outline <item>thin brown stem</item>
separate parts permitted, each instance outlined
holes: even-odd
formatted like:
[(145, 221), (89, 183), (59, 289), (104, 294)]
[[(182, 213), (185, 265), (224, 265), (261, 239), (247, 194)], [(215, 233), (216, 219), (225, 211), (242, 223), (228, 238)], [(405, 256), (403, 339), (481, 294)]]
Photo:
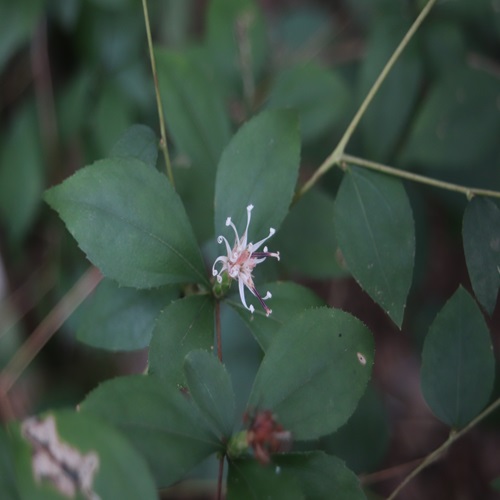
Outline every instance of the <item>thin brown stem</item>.
[(27, 367), (40, 351), (52, 337), (66, 320), (92, 291), (102, 279), (100, 272), (96, 268), (91, 267), (66, 294), (35, 329), (30, 336), (18, 350), (0, 374), (0, 398), (5, 397), (6, 395)]
[(157, 107), (159, 119), (160, 132), (161, 136), (160, 143), (160, 148), (163, 154), (165, 163), (166, 171), (171, 184), (175, 187), (173, 173), (169, 155), (168, 146), (166, 135), (165, 124), (161, 97), (158, 80), (156, 65), (153, 48), (153, 47), (147, 2), (147, 0), (142, 0), (146, 31), (152, 72), (154, 83)]
[(500, 407), (500, 397), (490, 405), (465, 427), (459, 431), (452, 431), (446, 441), (422, 460), (420, 464), (412, 471), (408, 474), (388, 498), (387, 500), (394, 500), (404, 487), (424, 469), (443, 455), (443, 454), (452, 444), (469, 431), (487, 416)]
[[(54, 285), (53, 274), (50, 274), (47, 268), (40, 267), (33, 272), (26, 280), (26, 281), (15, 290), (11, 294), (0, 301), (0, 314), (9, 319), (3, 322), (3, 330), (0, 331), (0, 339), (2, 339), (29, 311), (35, 307)], [(16, 313), (10, 314), (3, 314), (4, 310), (14, 308)]]
[(216, 300), (215, 311), (215, 320), (216, 332), (217, 352), (218, 358), (221, 363), (222, 363), (222, 342), (221, 333), (220, 310), (220, 301)]
[(222, 489), (223, 479), (224, 467), (225, 457), (224, 455), (219, 458), (219, 468), (218, 472), (217, 489), (217, 500), (222, 500)]

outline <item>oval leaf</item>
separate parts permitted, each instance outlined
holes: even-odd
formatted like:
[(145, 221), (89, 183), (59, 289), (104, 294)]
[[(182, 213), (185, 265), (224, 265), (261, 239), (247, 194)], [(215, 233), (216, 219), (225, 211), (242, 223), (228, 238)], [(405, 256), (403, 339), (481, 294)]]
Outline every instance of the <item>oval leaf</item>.
[(184, 369), (190, 394), (207, 420), (211, 423), (217, 434), (226, 441), (230, 436), (233, 430), (235, 413), (235, 398), (230, 378), (225, 368), (214, 355), (203, 350), (197, 350), (189, 353), (185, 360)]
[(286, 498), (288, 500), (303, 500), (307, 497), (301, 492), (297, 479), (286, 473), (281, 473), (280, 467), (265, 467), (253, 459), (230, 460), (227, 482), (227, 500), (281, 500)]
[(229, 118), (226, 112), (223, 101), (215, 83), (207, 77), (197, 61), (191, 58), (189, 54), (161, 49), (156, 51), (156, 57), (158, 69), (158, 78), (169, 128), (176, 146), (180, 152), (188, 157), (194, 164), (214, 170), (220, 157), (222, 150), (229, 140), (231, 135)]
[(67, 411), (58, 411), (27, 419), (13, 425), (12, 442), (16, 459), (16, 469), (21, 498), (26, 500), (37, 499), (60, 499), (73, 498), (76, 493), (78, 498), (87, 498), (156, 499), (157, 491), (151, 474), (145, 461), (121, 434), (111, 427), (89, 415)]
[(275, 239), (274, 247), (280, 251), (281, 259), (280, 263), (285, 269), (303, 276), (324, 280), (328, 278), (346, 275), (346, 272), (337, 261), (338, 244), (332, 227), (335, 219), (334, 206), (334, 201), (331, 197), (319, 190), (313, 189), (305, 194), (291, 209)]
[(495, 203), (487, 198), (474, 197), (465, 210), (463, 222), (463, 240), (465, 256), (468, 270), (474, 292), (478, 300), (490, 315), (493, 313), (497, 300), (498, 292), (500, 285), (500, 211)]
[(297, 117), (292, 111), (272, 110), (261, 113), (240, 128), (224, 151), (217, 170), (215, 195), (215, 227), (217, 235), (227, 232), (225, 224), (227, 217), (231, 217), (237, 228), (244, 228), (246, 223), (246, 207), (251, 204), (256, 207), (252, 213), (251, 236), (257, 240), (268, 234), (269, 227), (278, 228), (288, 211), (297, 179), (300, 157), (300, 143)]
[(279, 423), (292, 433), (295, 440), (310, 440), (332, 432), (345, 423), (354, 411), (370, 377), (374, 354), (373, 338), (369, 330), (357, 319), (342, 311), (325, 308), (306, 311), (283, 326), (267, 351), (256, 377), (249, 402), (249, 409), (273, 411)]
[(80, 406), (83, 412), (94, 414), (114, 425), (124, 433), (147, 460), (159, 487), (165, 487), (180, 479), (193, 467), (205, 458), (219, 450), (221, 446), (194, 404), (183, 394), (175, 388), (167, 386), (151, 376), (129, 376), (107, 381), (91, 392)]
[(59, 214), (91, 262), (101, 269), (104, 275), (125, 286), (144, 288), (176, 283), (192, 282), (207, 283), (203, 262), (182, 203), (165, 176), (135, 158), (112, 158), (99, 161), (82, 169), (61, 184), (47, 191), (44, 198)]
[(412, 278), (415, 250), (414, 220), (408, 198), (401, 182), (387, 176), (350, 167), (345, 175), (338, 192), (335, 205), (335, 231), (340, 248), (349, 269), (361, 286), (388, 314), (397, 325), (401, 327), (407, 298)]
[(273, 461), (283, 473), (296, 478), (307, 499), (322, 499), (331, 498), (333, 491), (335, 500), (362, 500), (366, 499), (357, 476), (347, 468), (343, 462), (336, 457), (327, 455), (322, 452), (310, 452), (308, 453), (295, 453), (275, 455)]
[(435, 415), (448, 425), (459, 428), (464, 426), (472, 420), (488, 402), (493, 387), (494, 377), (494, 356), (487, 326), (475, 302), (461, 286), (445, 305), (432, 324), (424, 344), (422, 358), (421, 382), (423, 395)]
[(265, 352), (273, 340), (276, 333), (281, 327), (286, 322), (290, 319), (292, 315), (296, 315), (305, 309), (324, 305), (324, 302), (310, 290), (297, 284), (290, 282), (276, 282), (263, 286), (262, 289), (270, 292), (272, 296), (270, 303), (273, 312), (270, 316), (266, 317), (264, 310), (257, 308), (253, 314), (249, 314), (248, 310), (243, 306), (238, 296), (233, 296), (228, 300), (228, 304), (236, 310), (245, 322), (259, 344)]
[(174, 302), (164, 310), (157, 320), (153, 333), (149, 353), (149, 372), (175, 387), (186, 384), (183, 368), (185, 356), (191, 351), (197, 349), (209, 350), (213, 348), (214, 336), (214, 306), (210, 297), (198, 295), (184, 298)]
[(91, 346), (112, 351), (126, 351), (144, 348), (148, 346), (150, 342), (155, 321), (161, 310), (180, 294), (176, 287), (163, 287), (151, 290), (139, 290), (121, 287), (111, 280), (105, 278), (99, 284), (89, 300), (83, 304), (81, 316), (84, 320), (77, 330), (77, 339), (82, 342)]

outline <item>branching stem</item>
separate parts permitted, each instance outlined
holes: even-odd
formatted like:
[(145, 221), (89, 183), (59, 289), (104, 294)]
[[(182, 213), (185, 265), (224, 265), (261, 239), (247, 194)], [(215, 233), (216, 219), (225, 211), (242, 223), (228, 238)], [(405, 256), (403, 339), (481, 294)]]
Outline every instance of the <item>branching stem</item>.
[(309, 180), (305, 183), (297, 194), (296, 199), (300, 198), (304, 194), (333, 166), (340, 162), (346, 146), (359, 123), (363, 115), (375, 96), (384, 81), (399, 57), (410, 41), (437, 0), (429, 0), (416, 19), (386, 64), (376, 80), (362, 103), (335, 149), (324, 161)]
[(470, 187), (458, 185), (453, 183), (446, 182), (425, 176), (402, 170), (391, 167), (383, 164), (346, 154), (342, 154), (340, 161), (356, 165), (373, 170), (401, 178), (447, 190), (465, 194), (469, 200), (476, 195), (500, 198), (500, 192), (496, 191)]
[(451, 445), (475, 426), (487, 416), (495, 410), (500, 407), (500, 398), (496, 400), (482, 412), (465, 427), (459, 431), (452, 431), (446, 441), (440, 446), (423, 459), (421, 463), (410, 473), (403, 480), (388, 498), (387, 500), (394, 500), (404, 487), (425, 468), (438, 459)]
[(157, 107), (158, 112), (161, 138), (160, 141), (160, 148), (163, 153), (167, 174), (172, 186), (175, 186), (172, 168), (170, 160), (166, 136), (165, 123), (157, 73), (152, 40), (148, 11), (147, 0), (142, 0), (145, 23), (149, 52), (154, 83)]

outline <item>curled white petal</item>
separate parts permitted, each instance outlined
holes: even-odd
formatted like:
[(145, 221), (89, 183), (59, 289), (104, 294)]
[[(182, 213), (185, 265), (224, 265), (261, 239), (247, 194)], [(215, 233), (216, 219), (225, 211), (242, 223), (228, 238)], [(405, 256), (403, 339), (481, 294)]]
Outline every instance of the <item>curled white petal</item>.
[[(224, 243), (226, 248), (226, 255), (219, 256), (213, 263), (212, 272), (218, 283), (222, 283), (222, 275), (238, 280), (239, 293), (241, 301), (244, 307), (252, 313), (254, 312), (254, 306), (247, 304), (245, 294), (247, 288), (258, 299), (264, 310), (267, 316), (271, 314), (271, 310), (264, 301), (273, 297), (269, 290), (263, 298), (254, 286), (252, 273), (255, 267), (262, 262), (268, 257), (280, 258), (279, 252), (270, 252), (267, 246), (264, 246), (263, 250), (257, 251), (267, 240), (275, 234), (276, 230), (271, 227), (267, 236), (256, 243), (247, 243), (248, 239), (248, 232), (251, 220), (251, 213), (254, 207), (251, 203), (247, 208), (247, 219), (245, 229), (241, 238), (230, 216), (226, 218), (226, 227), (231, 227), (235, 235), (234, 245), (231, 247), (227, 239), (222, 235), (217, 238), (219, 244)], [(219, 267), (215, 266), (220, 263)]]

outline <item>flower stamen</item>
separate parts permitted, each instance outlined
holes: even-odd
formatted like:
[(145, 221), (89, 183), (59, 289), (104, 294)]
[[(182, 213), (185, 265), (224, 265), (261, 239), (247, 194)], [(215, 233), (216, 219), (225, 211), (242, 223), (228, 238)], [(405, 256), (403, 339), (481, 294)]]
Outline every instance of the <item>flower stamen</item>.
[[(244, 291), (245, 287), (259, 300), (267, 316), (273, 312), (264, 301), (272, 297), (269, 291), (263, 298), (259, 293), (254, 285), (252, 272), (255, 267), (269, 257), (280, 259), (280, 252), (269, 252), (267, 246), (263, 247), (263, 251), (257, 251), (262, 245), (266, 241), (276, 233), (275, 228), (270, 228), (268, 236), (259, 241), (255, 244), (251, 243), (247, 244), (248, 233), (253, 205), (247, 207), (247, 221), (244, 233), (240, 237), (231, 217), (227, 217), (226, 222), (226, 226), (231, 226), (235, 234), (235, 242), (232, 248), (226, 238), (222, 235), (217, 238), (219, 244), (225, 243), (227, 255), (218, 256), (212, 267), (212, 273), (218, 283), (222, 283), (222, 274), (225, 273), (232, 279), (238, 279), (239, 291), (241, 301), (244, 307), (252, 313), (255, 311), (253, 305), (247, 305)], [(220, 270), (216, 269), (218, 263), (221, 263)]]

